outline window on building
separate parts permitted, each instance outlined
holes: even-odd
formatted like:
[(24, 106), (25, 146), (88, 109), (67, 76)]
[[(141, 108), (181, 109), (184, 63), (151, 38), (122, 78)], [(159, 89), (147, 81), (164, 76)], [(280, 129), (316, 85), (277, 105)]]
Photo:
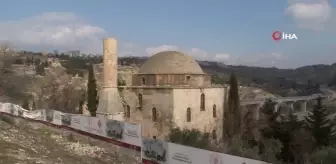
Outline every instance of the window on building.
[(189, 106), (187, 109), (187, 122), (191, 122), (191, 108)]
[(216, 105), (214, 103), (213, 108), (213, 117), (217, 117), (216, 109)]
[(129, 118), (130, 118), (130, 114), (131, 116), (130, 111), (130, 106), (128, 104), (126, 107), (126, 117)]
[(156, 122), (157, 120), (157, 111), (155, 107), (152, 109), (152, 121)]
[(138, 94), (139, 108), (141, 111), (142, 107), (142, 100), (143, 102), (142, 98), (142, 94)]
[(200, 107), (201, 111), (204, 111), (205, 109), (205, 94), (203, 94), (205, 93), (201, 94), (201, 98)]
[(212, 137), (213, 139), (217, 139), (217, 137), (216, 130), (213, 130), (212, 133)]
[(190, 76), (186, 76), (187, 83), (188, 82), (189, 82), (191, 77)]
[(142, 84), (145, 85), (146, 83), (144, 76), (142, 79)]

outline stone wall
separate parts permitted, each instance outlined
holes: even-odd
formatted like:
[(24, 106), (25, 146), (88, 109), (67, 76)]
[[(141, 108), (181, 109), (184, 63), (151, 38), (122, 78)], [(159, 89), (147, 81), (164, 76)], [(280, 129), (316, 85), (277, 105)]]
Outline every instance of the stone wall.
[[(195, 128), (205, 132), (211, 132), (215, 131), (217, 138), (220, 139), (222, 135), (222, 130), (223, 124), (222, 124), (225, 94), (225, 88), (188, 89), (154, 88), (148, 88), (144, 89), (140, 88), (124, 87), (119, 87), (120, 93), (124, 101), (126, 106), (128, 105), (130, 109), (130, 118), (126, 118), (128, 122), (142, 124), (143, 128), (143, 135), (149, 137), (156, 136), (161, 139), (168, 135), (172, 127), (188, 128), (189, 129)], [(205, 96), (205, 111), (200, 111), (201, 101), (201, 95), (203, 92)], [(153, 116), (152, 109), (156, 107), (157, 113), (157, 121), (152, 120)], [(191, 108), (191, 121), (187, 123), (187, 109)], [(139, 94), (142, 94), (142, 105), (140, 109)], [(213, 116), (214, 104), (216, 117)]]
[[(222, 126), (223, 128), (222, 119), (225, 102), (224, 100), (225, 96), (225, 88), (206, 88), (204, 89), (174, 89), (173, 96), (174, 94), (174, 113), (173, 111), (174, 120), (173, 120), (176, 125), (182, 128), (187, 128), (189, 129), (196, 128), (204, 132), (211, 132), (215, 130), (217, 138), (221, 138), (222, 134)], [(202, 112), (201, 107), (201, 94), (204, 94), (205, 99), (204, 104), (205, 102), (205, 108)], [(191, 112), (191, 121), (187, 123), (187, 109), (190, 108)], [(214, 117), (213, 113), (214, 107), (216, 111), (216, 117)]]
[[(172, 119), (173, 103), (173, 98), (172, 89), (166, 89), (152, 88), (154, 89), (146, 88), (147, 89), (137, 88), (119, 87), (120, 94), (124, 101), (125, 105), (129, 105), (130, 109), (130, 118), (126, 117), (127, 121), (134, 123), (142, 124), (143, 135), (149, 137), (156, 136), (162, 140), (166, 134), (167, 135), (172, 125), (171, 123)], [(152, 112), (153, 108), (156, 108), (157, 114), (157, 120), (155, 121), (152, 120), (153, 117)], [(142, 105), (140, 109), (139, 94), (143, 95), (142, 96)]]

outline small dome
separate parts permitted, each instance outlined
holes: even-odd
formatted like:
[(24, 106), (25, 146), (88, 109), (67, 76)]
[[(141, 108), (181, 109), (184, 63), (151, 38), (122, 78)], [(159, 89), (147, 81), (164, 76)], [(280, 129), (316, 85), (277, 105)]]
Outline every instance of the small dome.
[(156, 54), (152, 56), (139, 68), (138, 73), (141, 74), (204, 74), (204, 73), (199, 65), (192, 57), (184, 55), (185, 54), (175, 51), (165, 51)]

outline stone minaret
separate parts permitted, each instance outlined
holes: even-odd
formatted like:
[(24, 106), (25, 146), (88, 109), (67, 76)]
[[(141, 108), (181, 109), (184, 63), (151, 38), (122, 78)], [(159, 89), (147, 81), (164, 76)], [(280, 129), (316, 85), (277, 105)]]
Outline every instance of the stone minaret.
[(114, 39), (108, 38), (103, 40), (103, 62), (104, 70), (103, 68), (104, 82), (104, 87), (107, 88), (116, 88), (117, 86), (117, 43), (118, 42)]
[(100, 92), (99, 102), (97, 112), (97, 116), (101, 117), (105, 117), (116, 120), (120, 120), (120, 121), (124, 120), (124, 108), (117, 86), (117, 76), (118, 78), (117, 71), (117, 41), (112, 38), (108, 38), (103, 40), (103, 67), (104, 65), (103, 73), (104, 79), (103, 86)]

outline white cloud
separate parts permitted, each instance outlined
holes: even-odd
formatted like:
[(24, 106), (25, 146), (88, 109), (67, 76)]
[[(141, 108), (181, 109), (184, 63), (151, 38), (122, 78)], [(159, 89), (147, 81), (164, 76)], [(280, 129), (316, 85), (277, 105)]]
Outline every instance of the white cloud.
[(10, 41), (17, 45), (26, 46), (53, 47), (58, 48), (60, 51), (65, 50), (75, 50), (79, 49), (84, 52), (101, 52), (102, 42), (103, 35), (105, 34), (105, 30), (97, 26), (92, 25), (87, 23), (83, 21), (78, 17), (72, 13), (62, 12), (51, 12), (47, 13), (44, 13), (40, 15), (22, 19), (10, 21), (0, 22), (0, 39)]
[(292, 17), (295, 22), (299, 28), (303, 28), (317, 30), (322, 30), (332, 23), (333, 19), (332, 20), (333, 14), (333, 9), (331, 5), (328, 0), (290, 0), (289, 2), (289, 6), (286, 8), (285, 13)]
[[(35, 47), (38, 51), (42, 51), (46, 47), (52, 50), (56, 49), (60, 51), (76, 50), (80, 50), (83, 52), (98, 53), (102, 53), (102, 39), (108, 34), (103, 28), (86, 22), (79, 17), (72, 13), (64, 12), (50, 12), (39, 15), (22, 19), (9, 21), (0, 21), (0, 39), (2, 40), (9, 41), (19, 48), (26, 48)], [(180, 51), (198, 60), (205, 60), (222, 62), (226, 64), (240, 64), (255, 65), (276, 64), (276, 62), (282, 60), (283, 58), (282, 54), (275, 53), (267, 55), (252, 55), (236, 57), (229, 54), (221, 52), (215, 53), (211, 53), (205, 50), (198, 48), (182, 48), (178, 46), (167, 44), (145, 48), (142, 46), (135, 44), (119, 41), (119, 45), (118, 56), (149, 56), (159, 52), (171, 50)]]
[(219, 53), (217, 55), (216, 53), (214, 59), (217, 61), (225, 63), (228, 61), (229, 61), (230, 57), (230, 55), (229, 54)]
[(285, 58), (283, 54), (279, 53), (271, 53), (271, 57), (272, 56), (277, 60), (283, 60)]
[(161, 46), (153, 47), (146, 48), (146, 52), (150, 55), (151, 55), (164, 51), (176, 51), (180, 49), (176, 46), (172, 45), (159, 45)]

